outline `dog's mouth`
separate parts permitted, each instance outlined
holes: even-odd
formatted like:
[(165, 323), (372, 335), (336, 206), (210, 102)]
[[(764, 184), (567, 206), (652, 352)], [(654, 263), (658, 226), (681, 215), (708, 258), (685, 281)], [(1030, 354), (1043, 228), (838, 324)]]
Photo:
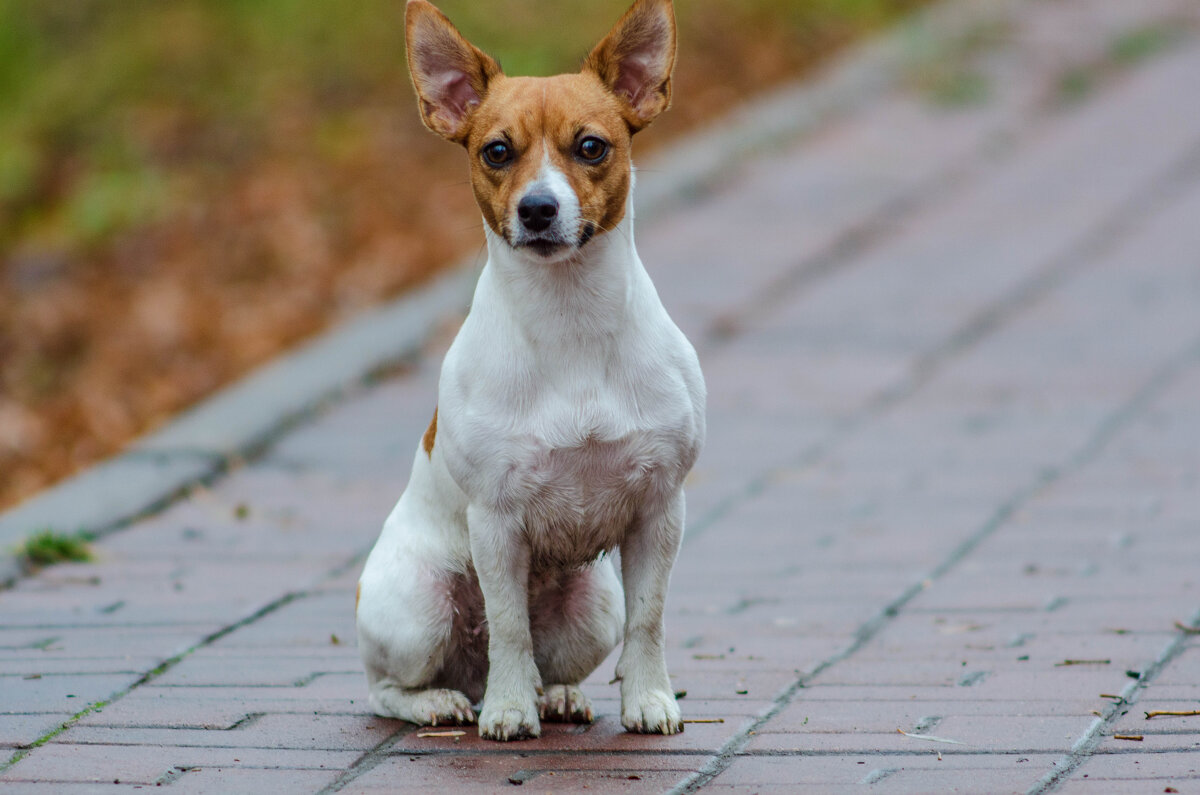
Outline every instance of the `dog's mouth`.
[(567, 248), (568, 244), (558, 240), (537, 238), (521, 241), (515, 247), (527, 249), (542, 257), (547, 258), (551, 257)]
[(515, 248), (529, 250), (544, 258), (550, 258), (570, 249), (581, 249), (594, 238), (597, 228), (595, 224), (590, 222), (584, 222), (577, 240), (573, 242), (564, 239), (558, 235), (517, 235), (515, 240), (508, 241)]

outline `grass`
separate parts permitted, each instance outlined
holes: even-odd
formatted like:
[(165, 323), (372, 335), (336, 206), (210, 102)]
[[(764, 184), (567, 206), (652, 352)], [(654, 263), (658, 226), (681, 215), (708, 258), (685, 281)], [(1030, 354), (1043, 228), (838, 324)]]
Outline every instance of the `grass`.
[(1183, 28), (1161, 24), (1154, 24), (1131, 29), (1114, 36), (1109, 43), (1103, 56), (1090, 63), (1067, 68), (1058, 78), (1057, 89), (1057, 98), (1060, 104), (1067, 106), (1078, 104), (1088, 98), (1106, 80), (1125, 69), (1132, 68), (1161, 53), (1177, 42), (1183, 34)]
[(17, 555), (23, 567), (29, 570), (35, 570), (63, 562), (87, 562), (93, 559), (90, 543), (94, 538), (89, 534), (82, 532), (71, 534), (58, 533), (52, 530), (42, 530), (29, 537), (17, 550)]
[(979, 54), (1011, 34), (1007, 23), (983, 23), (969, 29), (956, 39), (932, 39), (918, 30), (909, 43), (910, 51), (907, 79), (910, 85), (925, 95), (933, 105), (948, 109), (965, 108), (982, 104), (990, 98), (992, 89), (989, 79), (975, 64)]
[(1133, 29), (1115, 37), (1110, 43), (1108, 52), (1109, 60), (1119, 66), (1133, 66), (1163, 51), (1180, 37), (1181, 29), (1162, 25), (1151, 25)]

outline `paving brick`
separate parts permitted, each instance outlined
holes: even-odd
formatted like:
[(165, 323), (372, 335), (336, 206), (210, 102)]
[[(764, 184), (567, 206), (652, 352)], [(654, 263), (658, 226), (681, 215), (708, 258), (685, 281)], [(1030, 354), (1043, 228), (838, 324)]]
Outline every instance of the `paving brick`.
[(5, 792), (20, 795), (88, 795), (135, 792), (143, 790), (145, 785), (125, 783), (116, 780), (116, 782), (97, 782), (93, 783), (77, 782), (5, 782)]
[(1102, 751), (1088, 758), (1072, 779), (1081, 779), (1085, 774), (1092, 780), (1180, 779), (1185, 780), (1200, 779), (1200, 765), (1197, 761), (1197, 754), (1190, 751), (1175, 753), (1140, 753), (1125, 751), (1119, 753), (1110, 748), (1108, 752)]
[(259, 795), (265, 792), (289, 793), (317, 792), (332, 784), (341, 775), (339, 770), (287, 769), (286, 770), (212, 767), (199, 767), (180, 772), (179, 776), (170, 782), (168, 791), (172, 793), (212, 793), (217, 792), (230, 795)]
[(225, 728), (243, 719), (250, 714), (367, 715), (364, 681), (358, 698), (317, 696), (306, 698), (307, 689), (263, 688), (138, 688), (118, 701), (82, 719), (79, 725), (138, 726), (172, 726), (202, 728)]
[(0, 709), (3, 714), (16, 714), (33, 712), (65, 712), (76, 713), (95, 703), (108, 700), (115, 694), (119, 694), (132, 685), (136, 678), (128, 675), (110, 675), (68, 674), (29, 679), (22, 677), (4, 677), (5, 694)]
[[(946, 755), (983, 750), (998, 752), (1040, 753), (1067, 752), (1081, 733), (1092, 723), (1092, 716), (1079, 717), (1010, 715), (973, 716), (967, 717), (950, 715), (923, 731), (915, 725), (923, 716), (919, 716), (911, 723), (899, 724), (882, 716), (875, 719), (841, 718), (841, 725), (825, 731), (804, 727), (788, 732), (777, 731), (770, 725), (759, 731), (750, 742), (749, 749), (755, 752), (897, 752), (939, 751)], [(902, 735), (900, 729), (916, 734), (941, 738), (955, 742), (944, 742)]]
[[(877, 779), (882, 791), (890, 791), (896, 780), (892, 777), (902, 771), (916, 782), (931, 773), (941, 773), (956, 780), (942, 785), (953, 789), (986, 775), (994, 787), (998, 777), (1008, 776), (1010, 781), (1032, 781), (1051, 768), (1058, 757), (1042, 755), (1016, 754), (998, 754), (944, 755), (939, 760), (935, 750), (925, 754), (890, 755), (877, 753), (786, 756), (742, 755), (712, 782), (714, 786), (755, 787), (762, 785), (792, 786), (861, 785), (867, 778)], [(925, 791), (952, 791), (931, 785)]]
[(896, 729), (937, 735), (946, 733), (940, 727), (966, 719), (975, 731), (985, 727), (989, 720), (1025, 721), (1034, 725), (1046, 720), (1085, 719), (1084, 728), (1091, 719), (1092, 702), (1045, 701), (1029, 702), (1016, 697), (1008, 701), (978, 700), (854, 700), (852, 689), (847, 700), (806, 700), (803, 696), (790, 704), (761, 728), (758, 733), (819, 733), (868, 731), (882, 733), (894, 733)]
[[(278, 654), (226, 653), (222, 650), (208, 649), (190, 656), (157, 679), (155, 684), (160, 687), (185, 686), (196, 687), (230, 685), (250, 687), (302, 687), (328, 674), (355, 675), (360, 673), (361, 665), (356, 654), (352, 657), (348, 655), (295, 656)], [(328, 634), (323, 639), (325, 646), (329, 645)]]
[(349, 767), (361, 754), (355, 751), (324, 751), (277, 749), (219, 748), (191, 748), (126, 745), (79, 745), (53, 743), (38, 748), (18, 764), (0, 774), (0, 782), (7, 786), (9, 782), (107, 782), (117, 779), (128, 784), (152, 785), (161, 780), (175, 779), (180, 771), (211, 768), (221, 769), (240, 768), (322, 771), (340, 771)]
[(65, 736), (57, 737), (54, 742), (97, 744), (129, 744), (145, 746), (178, 747), (262, 748), (345, 751), (368, 751), (406, 725), (400, 722), (366, 715), (336, 716), (304, 714), (268, 714), (248, 713), (236, 722), (217, 728), (189, 728), (173, 727), (167, 722), (149, 727), (97, 725), (93, 722), (75, 727)]
[(690, 771), (689, 757), (643, 755), (524, 755), (514, 752), (501, 751), (484, 755), (455, 754), (430, 756), (390, 755), (380, 764), (356, 779), (341, 791), (355, 793), (394, 792), (400, 780), (407, 787), (439, 790), (451, 785), (456, 793), (493, 793), (513, 786), (511, 779), (523, 781), (520, 792), (559, 793), (588, 790), (605, 792), (658, 793), (667, 790)]
[(1131, 746), (1136, 744), (1136, 752), (1143, 753), (1178, 752), (1191, 753), (1200, 752), (1200, 732), (1173, 733), (1169, 732), (1140, 730), (1134, 735), (1143, 737), (1142, 741), (1132, 741), (1119, 738), (1116, 734), (1124, 735), (1124, 732), (1117, 732), (1113, 735), (1105, 737), (1101, 746), (1103, 750), (1115, 753), (1129, 752)]
[(72, 713), (51, 713), (40, 712), (23, 714), (0, 714), (0, 748), (13, 748), (27, 746), (52, 731), (62, 726), (64, 722), (72, 717)]
[(331, 672), (296, 680), (284, 681), (279, 684), (265, 684), (259, 685), (242, 683), (223, 685), (160, 684), (160, 679), (138, 690), (151, 697), (190, 698), (198, 700), (223, 700), (243, 698), (251, 700), (287, 701), (295, 703), (346, 703), (359, 699), (365, 704), (366, 690), (365, 674), (361, 672), (345, 673)]

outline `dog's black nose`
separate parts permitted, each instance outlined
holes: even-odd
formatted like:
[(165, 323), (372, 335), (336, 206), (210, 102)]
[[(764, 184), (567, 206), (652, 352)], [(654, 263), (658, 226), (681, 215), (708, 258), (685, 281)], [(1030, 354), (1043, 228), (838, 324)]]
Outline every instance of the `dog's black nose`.
[(540, 232), (548, 228), (557, 215), (559, 207), (557, 200), (550, 194), (539, 193), (528, 195), (521, 199), (517, 208), (518, 216), (523, 226), (531, 232)]

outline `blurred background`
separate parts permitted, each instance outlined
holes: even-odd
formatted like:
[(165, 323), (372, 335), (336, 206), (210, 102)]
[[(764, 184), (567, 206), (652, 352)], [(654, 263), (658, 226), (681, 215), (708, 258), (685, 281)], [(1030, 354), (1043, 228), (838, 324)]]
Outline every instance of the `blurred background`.
[[(285, 348), (363, 309), (384, 301), (481, 248), (482, 235), (460, 151), (421, 128), (405, 67), (401, 0), (5, 0), (0, 3), (0, 510), (104, 456)], [(680, 49), (673, 110), (638, 138), (642, 154), (746, 99), (808, 69), (922, 4), (914, 0), (679, 0)], [(549, 74), (572, 70), (622, 13), (628, 1), (441, 0), (440, 6), (471, 40), (497, 57), (511, 74)]]

